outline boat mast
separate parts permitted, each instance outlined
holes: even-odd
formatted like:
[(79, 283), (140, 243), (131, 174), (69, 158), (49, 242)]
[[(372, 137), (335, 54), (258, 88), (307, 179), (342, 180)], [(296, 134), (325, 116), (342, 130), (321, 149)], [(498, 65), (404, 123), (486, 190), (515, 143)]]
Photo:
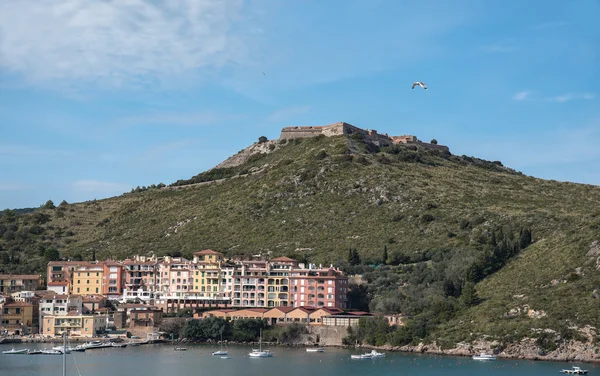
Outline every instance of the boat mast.
[(259, 351), (262, 352), (262, 329), (260, 329), (259, 334)]
[(67, 334), (66, 329), (63, 333), (63, 376), (65, 376), (67, 375), (66, 370), (66, 336)]

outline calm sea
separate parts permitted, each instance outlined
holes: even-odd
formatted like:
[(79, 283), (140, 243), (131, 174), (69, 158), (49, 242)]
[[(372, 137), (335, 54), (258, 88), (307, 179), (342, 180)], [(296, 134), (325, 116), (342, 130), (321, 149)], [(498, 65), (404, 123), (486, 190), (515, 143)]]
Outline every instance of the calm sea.
[[(474, 361), (469, 358), (391, 353), (387, 353), (386, 358), (374, 360), (350, 360), (350, 355), (359, 352), (341, 349), (326, 348), (325, 353), (306, 353), (305, 349), (277, 347), (271, 348), (274, 353), (274, 358), (252, 359), (246, 356), (251, 349), (247, 347), (228, 347), (230, 359), (211, 356), (211, 352), (218, 348), (207, 346), (187, 346), (187, 351), (174, 351), (171, 345), (144, 345), (143, 346), (120, 349), (100, 349), (67, 355), (67, 375), (96, 376), (149, 376), (154, 375), (175, 376), (179, 375), (234, 376), (311, 376), (328, 375), (356, 376), (417, 375), (422, 376), (445, 375), (476, 375), (480, 376), (501, 375), (519, 376), (554, 375), (558, 376), (561, 369), (577, 365), (589, 370), (591, 375), (600, 374), (600, 368), (594, 364), (539, 362), (516, 360), (500, 360), (489, 362)], [(36, 355), (0, 355), (0, 376), (41, 376), (62, 375), (62, 356)], [(53, 346), (46, 344), (15, 345), (15, 348), (44, 348)], [(12, 345), (0, 345), (0, 350), (11, 349)]]

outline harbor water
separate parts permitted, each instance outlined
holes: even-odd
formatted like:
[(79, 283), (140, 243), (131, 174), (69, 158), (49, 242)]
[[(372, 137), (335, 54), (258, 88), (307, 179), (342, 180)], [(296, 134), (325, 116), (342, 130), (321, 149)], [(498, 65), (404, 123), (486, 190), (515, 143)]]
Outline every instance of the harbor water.
[[(409, 375), (432, 376), (436, 375), (461, 376), (468, 375), (489, 376), (498, 375), (525, 376), (560, 375), (559, 370), (576, 365), (588, 370), (590, 375), (600, 374), (597, 364), (568, 363), (519, 360), (474, 361), (470, 358), (386, 352), (386, 357), (373, 360), (351, 360), (349, 355), (361, 353), (359, 350), (328, 348), (322, 353), (307, 353), (304, 348), (272, 347), (274, 357), (253, 359), (247, 356), (252, 348), (243, 346), (227, 347), (229, 359), (211, 355), (212, 351), (219, 350), (218, 346), (200, 346), (186, 345), (186, 351), (175, 351), (172, 345), (144, 345), (136, 347), (95, 349), (84, 352), (76, 352), (67, 355), (67, 375), (96, 376), (175, 376), (179, 375), (234, 376), (313, 376), (324, 375), (365, 376)], [(62, 356), (44, 355), (10, 355), (0, 354), (0, 376), (62, 376)], [(14, 348), (42, 349), (57, 346), (48, 344), (17, 344)], [(10, 350), (13, 345), (0, 345), (0, 351)]]

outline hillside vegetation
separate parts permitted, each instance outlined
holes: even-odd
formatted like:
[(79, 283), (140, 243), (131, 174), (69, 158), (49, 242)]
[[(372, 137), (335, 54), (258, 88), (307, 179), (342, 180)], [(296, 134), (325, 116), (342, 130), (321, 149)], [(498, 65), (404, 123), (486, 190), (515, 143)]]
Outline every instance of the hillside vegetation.
[(110, 199), (46, 207), (25, 215), (4, 214), (0, 220), (0, 268), (5, 272), (43, 272), (46, 261), (57, 258), (121, 258), (138, 254), (182, 254), (189, 257), (194, 251), (211, 247), (230, 256), (241, 254), (285, 255), (303, 261), (339, 265), (351, 273), (362, 274), (365, 284), (352, 288), (352, 304), (357, 308), (369, 308), (382, 312), (401, 312), (413, 318), (405, 329), (385, 334), (385, 341), (403, 345), (417, 338), (434, 338), (451, 343), (487, 334), (512, 342), (532, 333), (532, 328), (563, 328), (563, 337), (576, 335), (566, 331), (599, 324), (599, 303), (594, 290), (600, 286), (598, 231), (600, 227), (600, 189), (594, 186), (543, 180), (525, 176), (497, 163), (406, 145), (378, 149), (353, 136), (296, 140), (288, 143), (273, 142), (263, 153), (200, 174), (167, 187), (144, 188)]

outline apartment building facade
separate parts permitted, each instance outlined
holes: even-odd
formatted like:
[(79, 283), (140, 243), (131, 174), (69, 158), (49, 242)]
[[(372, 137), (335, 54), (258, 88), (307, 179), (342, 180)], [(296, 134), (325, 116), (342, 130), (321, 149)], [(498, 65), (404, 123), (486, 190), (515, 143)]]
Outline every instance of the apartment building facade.
[(36, 274), (28, 275), (0, 274), (0, 295), (8, 296), (16, 292), (23, 291), (30, 291), (37, 290), (42, 284), (42, 280), (41, 275), (34, 275)]
[(53, 278), (62, 278), (70, 281), (70, 294), (87, 295), (101, 294), (112, 299), (118, 298), (123, 301), (140, 299), (154, 304), (168, 312), (176, 311), (183, 308), (216, 307), (264, 308), (309, 306), (347, 308), (348, 278), (337, 268), (300, 264), (291, 258), (280, 257), (269, 260), (255, 259), (243, 259), (226, 260), (222, 253), (211, 250), (195, 252), (191, 261), (182, 257), (136, 257), (122, 261), (113, 261), (73, 264), (68, 261), (62, 269), (57, 261), (48, 265), (54, 274)]

